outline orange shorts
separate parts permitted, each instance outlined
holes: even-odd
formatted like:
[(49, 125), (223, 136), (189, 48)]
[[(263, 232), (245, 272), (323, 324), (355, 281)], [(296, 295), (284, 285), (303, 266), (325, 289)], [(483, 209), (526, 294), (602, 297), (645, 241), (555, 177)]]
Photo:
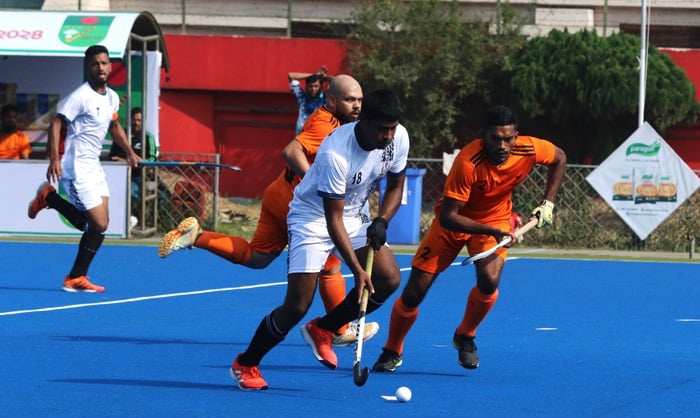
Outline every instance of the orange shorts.
[[(279, 253), (287, 247), (288, 243), (287, 215), (289, 211), (289, 204), (293, 196), (293, 190), (289, 184), (278, 179), (267, 187), (263, 195), (261, 203), (261, 211), (257, 226), (250, 244), (253, 250), (260, 253), (269, 253), (274, 252)], [(331, 254), (327, 260), (324, 269), (329, 270), (333, 267), (340, 264), (340, 260)]]
[[(466, 246), (469, 254), (474, 255), (489, 249), (497, 244), (496, 239), (489, 235), (475, 235), (450, 231), (440, 226), (438, 218), (436, 216), (421, 242), (411, 264), (415, 267), (432, 274), (440, 273), (452, 264), (462, 249)], [(510, 231), (510, 221), (507, 217), (504, 221), (491, 222), (487, 224), (505, 231)], [(507, 248), (500, 249), (495, 253), (505, 260), (507, 255)]]
[(256, 229), (250, 244), (252, 249), (260, 253), (281, 252), (288, 245), (287, 224), (287, 216), (289, 209), (289, 204), (293, 195), (293, 190), (291, 186), (278, 178), (278, 179), (269, 185), (265, 191), (261, 203), (261, 210), (260, 215)]

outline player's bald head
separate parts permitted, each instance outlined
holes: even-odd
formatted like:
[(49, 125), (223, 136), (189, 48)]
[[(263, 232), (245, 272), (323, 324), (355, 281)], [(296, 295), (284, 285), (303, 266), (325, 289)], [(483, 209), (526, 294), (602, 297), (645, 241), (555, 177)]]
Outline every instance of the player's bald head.
[(351, 76), (342, 74), (336, 76), (331, 80), (327, 94), (332, 95), (336, 97), (340, 97), (344, 96), (348, 94), (348, 92), (359, 91), (361, 92), (361, 87), (358, 81)]
[(362, 89), (358, 81), (348, 75), (342, 74), (336, 76), (332, 79), (327, 92), (327, 99), (326, 108), (342, 123), (358, 120), (360, 114), (363, 97)]

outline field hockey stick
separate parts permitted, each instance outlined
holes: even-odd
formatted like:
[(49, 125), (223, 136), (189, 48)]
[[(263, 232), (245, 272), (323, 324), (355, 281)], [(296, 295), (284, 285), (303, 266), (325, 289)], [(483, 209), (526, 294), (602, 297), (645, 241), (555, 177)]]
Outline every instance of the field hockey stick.
[(241, 171), (240, 167), (232, 165), (217, 163), (204, 162), (182, 161), (140, 161), (138, 166), (149, 167), (147, 166), (162, 167), (201, 167), (222, 168), (229, 169), (235, 171)]
[[(369, 372), (368, 368), (361, 369), (361, 362), (366, 313), (369, 295), (369, 289), (365, 286), (363, 290), (359, 312), (359, 318), (356, 334), (356, 341), (353, 366), (353, 380), (356, 386), (363, 386), (366, 382), (368, 378)], [(365, 270), (370, 278), (372, 274), (374, 255), (374, 249), (370, 246), (368, 251)]]
[[(467, 265), (484, 258), (487, 257), (495, 252), (499, 249), (507, 245), (511, 242), (510, 236), (506, 237), (499, 243), (493, 247), (483, 252), (477, 254), (466, 259), (462, 261), (461, 265)], [(538, 220), (535, 216), (531, 220), (513, 233), (518, 239), (528, 231), (537, 225)]]

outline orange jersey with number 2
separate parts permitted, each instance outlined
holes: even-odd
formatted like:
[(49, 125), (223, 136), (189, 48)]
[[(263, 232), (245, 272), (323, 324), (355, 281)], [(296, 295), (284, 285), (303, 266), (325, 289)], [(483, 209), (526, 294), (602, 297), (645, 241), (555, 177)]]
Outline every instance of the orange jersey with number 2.
[[(551, 142), (528, 136), (518, 136), (509, 157), (503, 164), (497, 166), (487, 161), (481, 138), (473, 141), (463, 148), (455, 159), (446, 181), (443, 196), (460, 201), (465, 202), (459, 213), (464, 216), (479, 222), (504, 230), (509, 230), (512, 209), (511, 194), (515, 187), (522, 182), (536, 164), (550, 165), (555, 157), (555, 147)], [(471, 255), (487, 250), (496, 244), (495, 237), (488, 235), (474, 235), (448, 230), (440, 226), (438, 219), (442, 198), (435, 207), (436, 216), (421, 242), (412, 262), (413, 266), (429, 273), (439, 273), (445, 270), (455, 259), (465, 245)], [(495, 253), (505, 259), (507, 252), (507, 248), (502, 248)]]
[[(484, 223), (497, 222), (510, 219), (512, 210), (511, 193), (525, 178), (536, 164), (550, 165), (555, 157), (555, 147), (551, 142), (541, 139), (528, 136), (518, 136), (513, 146), (510, 156), (503, 164), (497, 166), (487, 161), (482, 139), (476, 139), (463, 148), (455, 159), (446, 181), (443, 196), (467, 203), (461, 209), (460, 214), (471, 219)], [(438, 214), (440, 203), (435, 207)]]

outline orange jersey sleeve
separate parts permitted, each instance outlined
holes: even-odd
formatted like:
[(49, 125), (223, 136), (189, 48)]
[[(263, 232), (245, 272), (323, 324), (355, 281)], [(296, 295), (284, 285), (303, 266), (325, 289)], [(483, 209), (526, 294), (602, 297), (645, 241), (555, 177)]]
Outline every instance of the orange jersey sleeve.
[[(336, 118), (322, 105), (308, 117), (303, 127), (303, 129), (295, 138), (302, 146), (305, 151), (307, 160), (309, 164), (313, 164), (317, 152), (323, 140), (336, 128), (341, 125), (340, 121)], [(287, 166), (276, 181), (284, 181), (292, 185), (293, 189), (302, 179), (292, 172), (291, 168)]]
[(308, 117), (301, 132), (294, 138), (304, 147), (309, 163), (312, 164), (319, 147), (328, 134), (340, 125), (340, 121), (336, 118), (322, 105)]
[(541, 139), (528, 136), (518, 136), (514, 144), (509, 158), (499, 167), (487, 161), (482, 139), (474, 140), (462, 149), (454, 161), (445, 184), (443, 195), (466, 203), (460, 211), (461, 215), (484, 223), (497, 221), (510, 218), (512, 207), (511, 196), (513, 191), (527, 176), (535, 165), (540, 164), (547, 165), (552, 163), (555, 157), (555, 147), (551, 142)]

